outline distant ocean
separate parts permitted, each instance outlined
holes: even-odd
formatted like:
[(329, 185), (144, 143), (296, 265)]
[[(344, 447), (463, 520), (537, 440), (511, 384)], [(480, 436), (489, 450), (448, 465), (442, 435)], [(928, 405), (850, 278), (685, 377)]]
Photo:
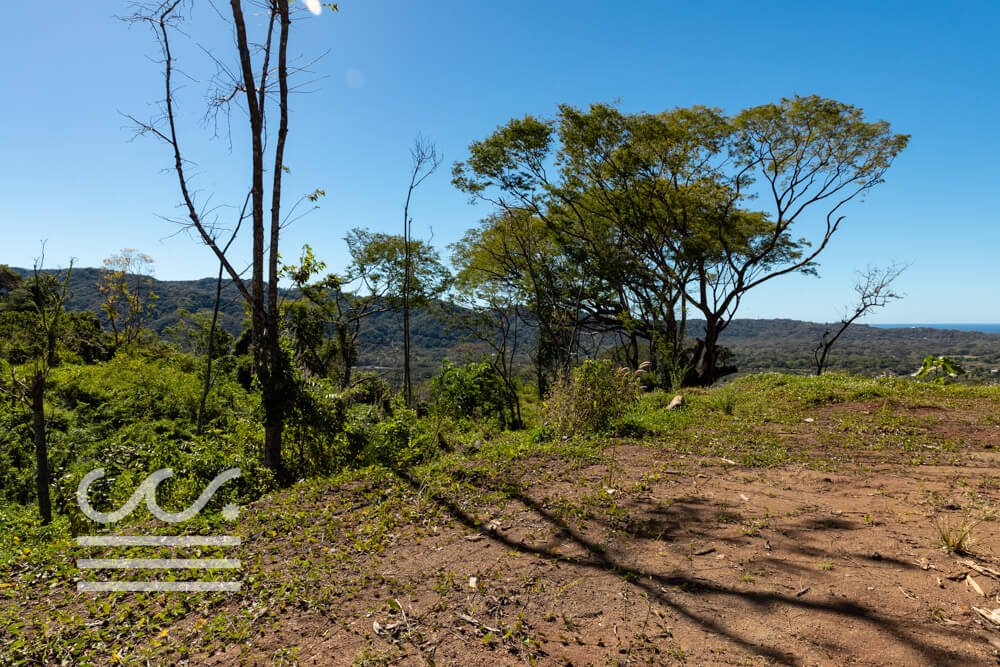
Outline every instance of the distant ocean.
[(953, 330), (968, 331), (1000, 334), (1000, 323), (897, 323), (891, 324), (871, 324), (871, 326), (879, 328), (927, 328)]

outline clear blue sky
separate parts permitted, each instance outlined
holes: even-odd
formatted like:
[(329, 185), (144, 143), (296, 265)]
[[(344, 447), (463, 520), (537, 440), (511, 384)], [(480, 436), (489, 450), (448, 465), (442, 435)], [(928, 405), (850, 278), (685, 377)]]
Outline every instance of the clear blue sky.
[[(320, 209), (289, 228), (282, 247), (288, 258), (307, 240), (334, 269), (343, 264), (345, 231), (355, 226), (398, 231), (412, 139), (419, 131), (436, 142), (447, 163), (418, 193), (414, 206), (415, 231), (443, 249), (487, 213), (450, 186), (450, 164), (464, 157), (466, 146), (515, 115), (552, 113), (557, 104), (620, 100), (622, 109), (654, 111), (700, 103), (732, 111), (792, 94), (814, 93), (855, 104), (912, 136), (910, 145), (866, 202), (851, 207), (843, 230), (822, 258), (821, 278), (784, 278), (747, 300), (739, 316), (834, 320), (850, 300), (854, 269), (895, 261), (913, 264), (897, 285), (908, 297), (870, 319), (875, 322), (1000, 322), (998, 189), (1000, 142), (995, 127), (1000, 97), (1000, 52), (995, 48), (1000, 4), (923, 2), (732, 2), (728, 3), (537, 1), (521, 2), (346, 0), (337, 15), (300, 16), (291, 51), (305, 61), (329, 51), (312, 69), (321, 79), (311, 85), (312, 93), (295, 96), (288, 154), (288, 196), (323, 187), (328, 194)], [(178, 280), (215, 274), (212, 255), (159, 216), (175, 214), (179, 198), (164, 145), (133, 136), (120, 111), (148, 117), (161, 93), (155, 45), (146, 29), (128, 27), (114, 17), (130, 12), (127, 1), (56, 3), (8, 3), (0, 34), (0, 57), (5, 73), (0, 119), (0, 263), (29, 266), (43, 238), (48, 240), (48, 263), (93, 266), (121, 247), (135, 247), (155, 256), (157, 277)], [(191, 121), (182, 127), (202, 195), (216, 204), (239, 204), (245, 177), (242, 139), (214, 139), (201, 121), (209, 71), (199, 54), (186, 47), (179, 64), (190, 75), (180, 99)], [(191, 36), (226, 55), (227, 33), (220, 31), (206, 0), (197, 0)]]

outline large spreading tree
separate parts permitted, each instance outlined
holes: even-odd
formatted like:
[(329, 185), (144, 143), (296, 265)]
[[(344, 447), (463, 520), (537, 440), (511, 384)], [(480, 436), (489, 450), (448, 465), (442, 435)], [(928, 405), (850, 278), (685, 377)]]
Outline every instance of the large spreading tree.
[[(628, 115), (613, 107), (595, 103), (587, 111), (563, 105), (554, 120), (527, 117), (512, 120), (485, 139), (471, 144), (468, 160), (454, 165), (454, 183), (474, 199), (488, 202), (503, 216), (528, 216), (541, 220), (559, 242), (559, 252), (581, 269), (590, 282), (578, 307), (587, 327), (617, 329), (630, 341), (632, 365), (638, 364), (637, 337), (648, 343), (651, 358), (664, 378), (709, 385), (730, 369), (721, 365), (720, 337), (751, 290), (782, 275), (816, 271), (816, 262), (842, 224), (845, 206), (877, 185), (908, 139), (882, 121), (867, 121), (861, 108), (809, 95), (750, 108), (730, 116), (717, 109), (701, 107)], [(705, 318), (705, 329), (690, 346), (685, 322), (691, 309)]]

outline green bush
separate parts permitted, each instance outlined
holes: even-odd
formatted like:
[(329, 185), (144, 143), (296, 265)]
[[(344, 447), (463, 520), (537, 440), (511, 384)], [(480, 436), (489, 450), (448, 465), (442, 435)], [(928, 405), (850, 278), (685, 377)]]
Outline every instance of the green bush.
[(388, 381), (376, 373), (368, 372), (360, 372), (355, 374), (351, 387), (344, 393), (349, 404), (362, 404), (382, 407), (390, 398), (392, 394), (392, 389)]
[(640, 379), (637, 373), (625, 368), (617, 368), (610, 360), (587, 360), (573, 371), (569, 378), (556, 381), (543, 405), (543, 422), (559, 435), (571, 435), (581, 433), (593, 433), (607, 430), (618, 420), (622, 418), (630, 407), (636, 403), (641, 392)]
[(366, 410), (354, 412), (354, 417), (347, 425), (347, 439), (354, 456), (353, 464), (361, 466), (382, 465), (391, 468), (405, 468), (429, 459), (438, 453), (437, 441), (427, 423), (418, 420), (416, 412), (406, 407), (397, 396), (393, 401), (391, 415), (383, 418), (375, 408), (366, 406)]
[(512, 399), (501, 376), (488, 362), (476, 362), (458, 366), (445, 361), (441, 372), (431, 382), (431, 409), (437, 415), (456, 418), (495, 419), (503, 426), (509, 425), (515, 419), (512, 414), (508, 420), (508, 411), (511, 406)]
[(323, 378), (310, 378), (294, 382), (288, 407), (284, 438), (286, 463), (296, 477), (333, 473), (343, 468), (351, 458), (344, 433), (347, 420), (348, 399), (331, 380)]

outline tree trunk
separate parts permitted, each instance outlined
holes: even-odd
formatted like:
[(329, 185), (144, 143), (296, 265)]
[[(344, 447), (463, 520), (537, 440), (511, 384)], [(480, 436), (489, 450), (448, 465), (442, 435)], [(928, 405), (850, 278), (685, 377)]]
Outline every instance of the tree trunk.
[(719, 366), (718, 361), (720, 349), (718, 342), (721, 332), (718, 320), (712, 317), (707, 317), (705, 335), (703, 340), (697, 340), (701, 355), (696, 354), (695, 361), (697, 367), (693, 384), (709, 387), (722, 377), (736, 372), (737, 368), (733, 366)]
[(405, 404), (408, 408), (412, 406), (410, 325), (410, 298), (411, 276), (410, 229), (408, 213), (409, 196), (404, 210), (404, 274), (402, 290), (403, 341), (404, 351), (403, 386)]
[(829, 347), (824, 346), (821, 354), (816, 364), (816, 376), (821, 376), (825, 368), (827, 358), (829, 351)]
[(713, 384), (719, 377), (717, 368), (718, 346), (719, 333), (716, 320), (711, 317), (707, 317), (704, 338), (698, 341), (700, 350), (699, 358), (695, 358), (696, 370), (696, 384), (707, 387)]
[[(548, 383), (546, 375), (546, 366), (540, 342), (539, 347), (536, 351), (535, 359), (536, 381), (539, 400), (544, 400), (548, 390)], [(538, 336), (541, 336), (540, 331)]]
[(640, 362), (640, 347), (637, 333), (633, 330), (629, 332), (627, 354), (629, 368), (634, 371), (638, 369)]
[(336, 330), (338, 349), (343, 367), (340, 385), (342, 390), (350, 389), (352, 377), (352, 370), (354, 362), (354, 343), (346, 328), (346, 324), (342, 325), (338, 324)]
[(214, 345), (220, 307), (223, 274), (224, 268), (221, 262), (217, 280), (216, 291), (212, 317), (207, 344), (205, 376), (199, 403), (196, 425), (196, 431), (198, 435), (203, 434), (205, 405), (211, 389)]
[(404, 287), (403, 320), (404, 358), (404, 399), (408, 407), (412, 405), (411, 363), (410, 328), (410, 313), (408, 293), (408, 289)]
[(288, 482), (287, 474), (282, 462), (282, 440), (288, 389), (285, 376), (284, 357), (281, 349), (277, 321), (272, 318), (268, 318), (266, 333), (263, 343), (263, 363), (259, 375), (264, 413), (264, 463), (275, 475), (281, 483)]
[(44, 410), (45, 376), (41, 371), (36, 371), (31, 385), (31, 396), (36, 462), (36, 476), (38, 503), (42, 523), (46, 525), (50, 523), (52, 519), (51, 503), (49, 489), (49, 471), (48, 462), (46, 424)]

